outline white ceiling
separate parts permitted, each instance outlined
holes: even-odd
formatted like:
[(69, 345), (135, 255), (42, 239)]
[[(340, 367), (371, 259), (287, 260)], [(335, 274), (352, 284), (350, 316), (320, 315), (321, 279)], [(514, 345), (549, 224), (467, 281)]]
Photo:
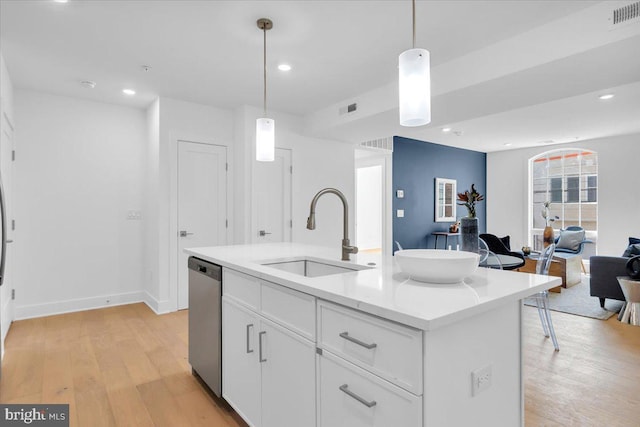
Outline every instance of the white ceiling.
[[(226, 108), (262, 104), (262, 33), (254, 23), (260, 17), (270, 17), (275, 28), (267, 33), (269, 109), (308, 116), (396, 81), (397, 55), (411, 46), (411, 4), (410, 0), (308, 1), (104, 1), (70, 0), (65, 5), (51, 1), (0, 1), (0, 47), (15, 86), (143, 108), (159, 95)], [(640, 60), (637, 48), (640, 42), (640, 31), (632, 27), (601, 40), (586, 34), (573, 41), (554, 33), (554, 28), (566, 28), (572, 17), (580, 19), (603, 2), (583, 1), (417, 1), (417, 45), (431, 50), (433, 73), (433, 124), (416, 130), (397, 127), (397, 109), (380, 107), (380, 112), (340, 126), (326, 126), (315, 134), (353, 142), (391, 135), (400, 135), (483, 151), (491, 151), (535, 144), (543, 140), (564, 141), (640, 131)], [(525, 45), (533, 39), (541, 55), (534, 61), (497, 49), (513, 40)], [(480, 67), (464, 64), (478, 52), (484, 52), (495, 69), (479, 80)], [(615, 91), (617, 96), (606, 104), (593, 97), (603, 91)], [(464, 132), (462, 136), (444, 135), (438, 130), (445, 124)], [(275, 68), (279, 62), (291, 63), (293, 70), (285, 74)], [(125, 97), (120, 90), (128, 86), (138, 91), (135, 97)], [(96, 81), (96, 89), (86, 89), (78, 83), (83, 80)], [(443, 76), (455, 75), (458, 83), (445, 82)], [(606, 2), (608, 7), (629, 2)], [(149, 72), (142, 71), (143, 64), (153, 67)], [(500, 61), (491, 56), (510, 55)]]

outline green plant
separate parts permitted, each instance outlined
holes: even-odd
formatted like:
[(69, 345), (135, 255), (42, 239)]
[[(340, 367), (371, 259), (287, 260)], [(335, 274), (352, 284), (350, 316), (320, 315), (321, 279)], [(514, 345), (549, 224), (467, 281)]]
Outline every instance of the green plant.
[(475, 188), (473, 183), (470, 191), (468, 190), (463, 193), (457, 193), (457, 200), (462, 203), (457, 204), (468, 208), (468, 217), (472, 218), (476, 218), (476, 213), (475, 204), (485, 199)]

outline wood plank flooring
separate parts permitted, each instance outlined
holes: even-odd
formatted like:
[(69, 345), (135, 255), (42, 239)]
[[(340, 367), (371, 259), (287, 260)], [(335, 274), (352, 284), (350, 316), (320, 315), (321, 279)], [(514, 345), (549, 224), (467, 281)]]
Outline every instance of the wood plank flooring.
[(70, 426), (167, 426), (171, 427), (192, 426), (236, 427), (247, 426), (228, 407), (204, 389), (197, 379), (192, 376), (187, 356), (188, 312), (183, 311), (157, 316), (144, 303), (13, 322), (7, 337), (0, 391), (0, 403), (70, 403)]
[[(14, 322), (7, 337), (2, 379), (0, 383), (0, 403), (69, 403), (71, 426), (190, 426), (237, 427), (246, 425), (225, 404), (208, 393), (191, 374), (187, 358), (187, 310), (157, 316), (144, 304), (129, 305)], [(640, 327), (621, 324), (613, 317), (606, 322), (552, 311), (561, 350), (554, 353), (551, 341), (543, 336), (536, 309), (524, 307), (525, 418), (527, 427), (550, 426), (601, 426), (638, 427), (640, 410)]]

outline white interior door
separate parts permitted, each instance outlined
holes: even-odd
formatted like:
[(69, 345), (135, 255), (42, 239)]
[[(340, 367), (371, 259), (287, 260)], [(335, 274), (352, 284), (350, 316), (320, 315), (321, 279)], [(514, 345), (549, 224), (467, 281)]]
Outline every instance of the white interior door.
[(292, 159), (291, 150), (287, 149), (276, 148), (274, 162), (256, 162), (254, 170), (254, 204), (256, 208), (253, 212), (253, 236), (252, 241), (260, 243), (267, 242), (291, 242), (292, 215), (291, 211), (292, 185)]
[(188, 255), (183, 252), (183, 248), (223, 245), (227, 243), (227, 149), (223, 146), (184, 141), (178, 141), (178, 278), (178, 309), (184, 309), (188, 307), (188, 278), (187, 261)]
[(4, 278), (4, 282), (0, 289), (0, 341), (2, 344), (2, 353), (4, 350), (4, 339), (14, 318), (14, 302), (12, 299), (12, 290), (15, 286), (13, 282), (12, 259), (14, 232), (12, 225), (13, 212), (12, 193), (13, 149), (14, 151), (13, 138), (13, 127), (1, 108), (0, 110), (0, 118), (1, 122), (0, 131), (0, 173), (4, 192), (6, 216), (6, 235), (0, 236), (0, 238), (7, 240), (6, 251), (6, 260)]

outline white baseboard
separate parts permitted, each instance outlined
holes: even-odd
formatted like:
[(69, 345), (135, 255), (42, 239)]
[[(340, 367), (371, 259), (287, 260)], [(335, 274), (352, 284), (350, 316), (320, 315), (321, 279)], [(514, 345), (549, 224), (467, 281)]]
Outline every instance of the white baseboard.
[(146, 291), (144, 291), (145, 298), (144, 301), (148, 307), (152, 309), (156, 314), (165, 314), (175, 310), (170, 309), (170, 300), (159, 301), (154, 297)]
[(62, 301), (58, 301), (49, 303), (18, 306), (15, 307), (15, 320), (20, 320), (73, 312), (95, 309), (141, 302), (144, 302), (149, 305), (146, 292), (142, 291), (125, 293)]

